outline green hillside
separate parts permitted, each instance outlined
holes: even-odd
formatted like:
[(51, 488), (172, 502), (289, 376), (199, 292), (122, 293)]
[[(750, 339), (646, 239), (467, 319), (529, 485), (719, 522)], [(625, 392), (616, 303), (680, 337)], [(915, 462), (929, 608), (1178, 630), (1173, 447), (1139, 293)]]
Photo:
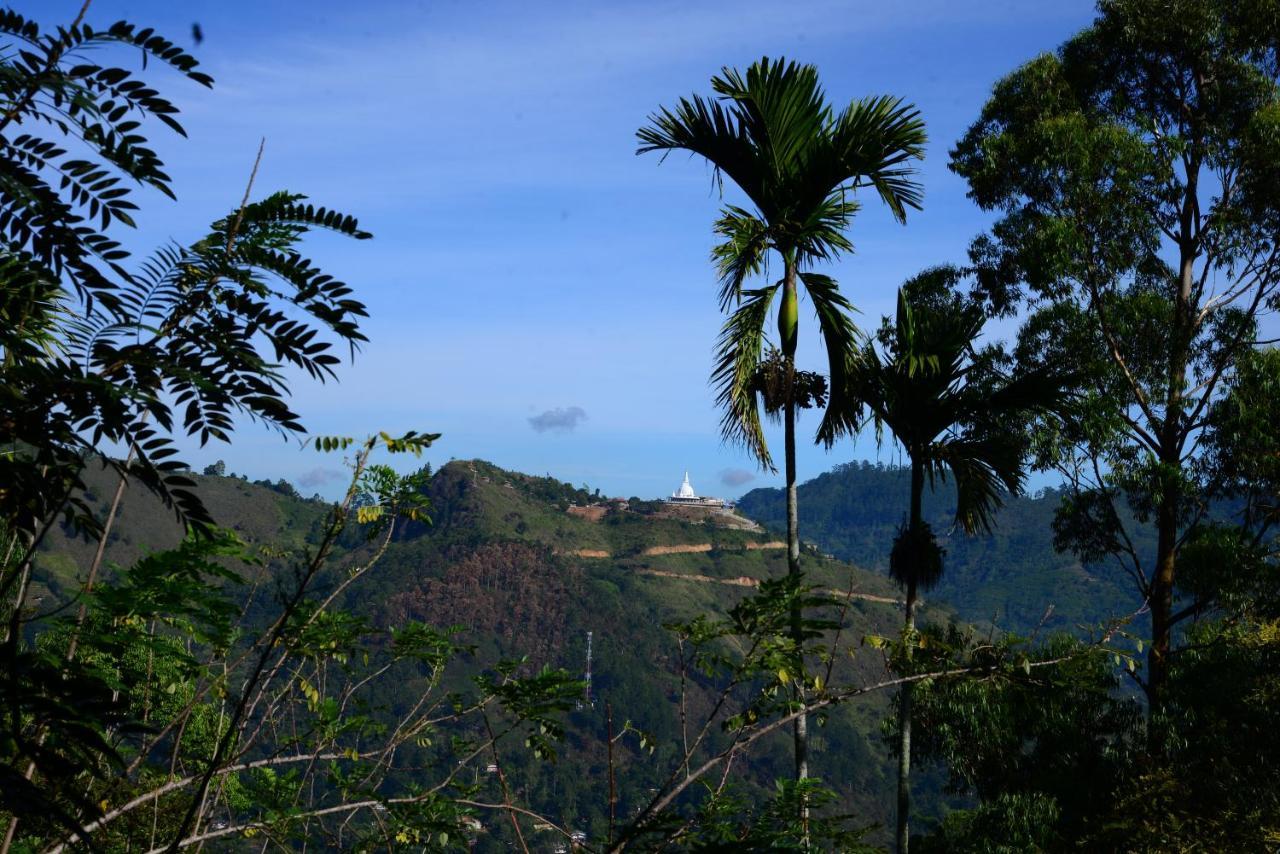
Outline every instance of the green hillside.
[[(531, 668), (546, 665), (583, 672), (587, 631), (593, 632), (593, 704), (573, 712), (560, 763), (539, 766), (518, 755), (507, 759), (530, 805), (598, 833), (607, 818), (597, 785), (605, 771), (606, 703), (617, 721), (627, 720), (655, 737), (658, 747), (651, 756), (637, 751), (619, 780), (621, 814), (633, 809), (677, 759), (679, 677), (674, 638), (662, 625), (704, 614), (723, 615), (761, 580), (786, 574), (785, 550), (776, 536), (733, 514), (643, 502), (610, 502), (560, 481), (504, 471), (487, 463), (458, 461), (442, 467), (429, 480), (432, 525), (414, 523), (401, 530), (374, 572), (348, 589), (346, 607), (385, 627), (413, 620), (460, 627), (476, 649), (455, 676), (459, 680), (502, 657), (528, 655)], [(883, 826), (891, 814), (892, 770), (879, 730), (889, 697), (877, 696), (841, 708), (813, 737), (814, 772), (840, 792), (844, 806)], [(270, 569), (284, 565), (279, 559), (304, 546), (324, 510), (324, 503), (300, 499), (286, 487), (254, 484), (230, 477), (198, 477), (199, 489), (219, 522), (265, 550)], [(886, 577), (810, 551), (804, 562), (812, 585), (848, 600), (848, 636), (895, 634), (900, 622), (895, 585)], [(124, 565), (146, 551), (173, 546), (181, 533), (175, 521), (154, 499), (127, 490), (120, 520), (106, 551), (107, 561)], [(38, 565), (40, 594), (58, 596), (91, 560), (92, 547), (58, 533), (51, 540)], [(739, 766), (744, 787), (767, 787), (790, 769), (789, 738), (779, 734)], [(835, 668), (838, 679), (870, 681), (885, 677), (885, 662), (878, 651), (867, 648)], [(691, 682), (689, 709), (705, 709), (712, 695), (696, 677)], [(96, 502), (110, 501), (109, 478), (99, 477), (90, 485)], [(392, 708), (414, 693), (415, 685), (404, 684), (404, 696), (386, 698)], [(354, 552), (365, 547), (354, 531), (343, 546)], [(950, 612), (934, 608), (931, 618), (945, 620)]]
[[(968, 536), (954, 527), (954, 492), (949, 484), (939, 484), (936, 491), (926, 492), (923, 509), (927, 521), (938, 531), (946, 554), (946, 569), (940, 584), (928, 596), (953, 607), (962, 620), (995, 624), (1026, 634), (1044, 621), (1045, 628), (1068, 630), (1136, 610), (1131, 582), (1112, 565), (1083, 565), (1074, 556), (1054, 550), (1052, 523), (1060, 496), (1049, 488), (1035, 496), (1011, 497), (997, 515), (990, 535)], [(909, 469), (865, 463), (844, 464), (798, 487), (801, 537), (843, 560), (884, 573), (897, 528), (904, 521), (909, 493)], [(754, 489), (737, 502), (739, 511), (773, 531), (785, 530), (784, 497), (780, 489)], [(1151, 546), (1141, 539), (1135, 543), (1141, 554)]]
[[(199, 494), (217, 522), (252, 544), (269, 545), (276, 551), (288, 552), (304, 546), (325, 514), (327, 503), (300, 498), (291, 488), (252, 483), (236, 477), (192, 476), (199, 484)], [(147, 553), (174, 548), (182, 539), (184, 530), (170, 510), (144, 488), (127, 486), (119, 510), (117, 524), (112, 527), (104, 554), (106, 565), (128, 566)], [(39, 597), (50, 593), (56, 598), (79, 589), (75, 579), (88, 569), (98, 544), (69, 535), (65, 527), (51, 530), (46, 546), (37, 557), (32, 596)], [(93, 466), (85, 474), (87, 503), (98, 510), (98, 518), (105, 518), (119, 481), (113, 471)]]

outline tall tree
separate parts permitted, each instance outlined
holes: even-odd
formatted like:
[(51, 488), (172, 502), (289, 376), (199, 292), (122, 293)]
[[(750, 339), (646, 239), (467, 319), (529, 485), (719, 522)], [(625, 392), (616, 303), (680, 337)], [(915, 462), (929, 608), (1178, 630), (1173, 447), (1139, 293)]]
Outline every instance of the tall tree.
[[(840, 406), (850, 358), (856, 348), (857, 332), (849, 316), (851, 306), (831, 279), (810, 268), (853, 248), (845, 233), (858, 207), (854, 191), (865, 186), (875, 190), (897, 220), (904, 222), (907, 208), (920, 208), (921, 192), (910, 161), (921, 158), (926, 137), (919, 111), (895, 98), (879, 97), (854, 101), (838, 113), (828, 104), (814, 67), (763, 57), (744, 73), (727, 67), (710, 81), (715, 97), (683, 97), (674, 109), (661, 108), (638, 133), (639, 153), (684, 150), (703, 157), (714, 166), (717, 181), (725, 174), (745, 195), (754, 209), (727, 203), (713, 229), (723, 240), (711, 253), (720, 277), (720, 305), (731, 313), (720, 333), (713, 379), (724, 414), (721, 431), (727, 440), (744, 444), (764, 468), (774, 468), (760, 422), (761, 371), (771, 305), (780, 290), (777, 325), (784, 380), (779, 406), (784, 426), (789, 575), (799, 580), (800, 558), (796, 496), (796, 427), (795, 358), (798, 336), (798, 291), (803, 287), (813, 304), (829, 360), (831, 398), (817, 435), (828, 444), (851, 426), (847, 407)], [(794, 727), (796, 774), (807, 777), (807, 719), (799, 716)], [(766, 272), (771, 252), (783, 260), (783, 279), (759, 288), (744, 289), (747, 278)], [(792, 618), (792, 634), (798, 647), (802, 643), (802, 617), (797, 606)]]
[[(876, 343), (866, 344), (851, 371), (846, 399), (855, 413), (864, 407), (879, 436), (886, 428), (911, 460), (909, 520), (896, 539), (891, 555), (891, 573), (906, 590), (903, 663), (910, 668), (918, 593), (935, 585), (942, 575), (944, 555), (929, 524), (921, 517), (925, 483), (954, 478), (956, 489), (956, 524), (967, 533), (991, 529), (993, 511), (1002, 505), (1006, 492), (1018, 493), (1023, 483), (1028, 413), (1054, 411), (1064, 399), (1062, 379), (1038, 370), (1010, 377), (1000, 374), (1004, 354), (996, 347), (976, 348), (986, 319), (980, 305), (960, 296), (953, 288), (962, 275), (955, 268), (941, 267), (921, 273), (899, 289), (895, 321), (885, 318)], [(897, 836), (898, 852), (907, 852), (909, 838), (912, 683), (904, 683), (899, 694), (899, 744)]]
[[(1151, 614), (1153, 634), (1143, 679), (1154, 721), (1160, 718), (1177, 625), (1201, 610), (1194, 594), (1179, 589), (1178, 556), (1206, 509), (1206, 483), (1198, 463), (1207, 418), (1241, 356), (1255, 346), (1260, 318), (1278, 307), (1280, 276), (1280, 5), (1272, 0), (1102, 0), (1096, 21), (1053, 53), (1037, 57), (998, 83), (981, 115), (953, 151), (952, 168), (968, 180), (972, 199), (1002, 217), (972, 248), (984, 289), (999, 309), (1010, 310), (1024, 298), (1032, 308), (1020, 345), (1026, 358), (1076, 365), (1090, 376), (1088, 403), (1077, 417), (1055, 427), (1047, 449), (1077, 487), (1059, 519), (1060, 541), (1087, 558), (1113, 557), (1127, 571)], [(1132, 545), (1128, 519), (1155, 527), (1155, 555), (1142, 555)], [(1159, 726), (1152, 726), (1152, 748), (1160, 748)]]

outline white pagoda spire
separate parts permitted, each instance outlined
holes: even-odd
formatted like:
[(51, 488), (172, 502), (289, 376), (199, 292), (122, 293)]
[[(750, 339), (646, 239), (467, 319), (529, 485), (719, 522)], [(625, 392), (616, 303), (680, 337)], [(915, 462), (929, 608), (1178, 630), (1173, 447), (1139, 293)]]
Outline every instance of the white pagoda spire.
[(667, 503), (675, 505), (709, 507), (722, 507), (727, 506), (722, 499), (700, 496), (696, 493), (690, 481), (689, 471), (685, 470), (683, 481), (677, 491), (673, 492), (670, 498), (666, 499)]

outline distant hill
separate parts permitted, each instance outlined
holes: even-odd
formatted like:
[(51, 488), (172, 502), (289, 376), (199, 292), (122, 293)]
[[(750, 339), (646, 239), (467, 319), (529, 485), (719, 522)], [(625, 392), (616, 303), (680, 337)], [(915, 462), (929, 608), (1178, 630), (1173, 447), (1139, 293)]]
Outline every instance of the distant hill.
[[(1035, 496), (1010, 498), (996, 517), (993, 533), (970, 537), (954, 529), (955, 491), (949, 482), (924, 496), (924, 516), (941, 536), (946, 553), (946, 571), (940, 584), (925, 598), (950, 605), (965, 622), (990, 623), (1025, 634), (1039, 626), (1049, 605), (1054, 609), (1044, 624), (1047, 629), (1071, 630), (1079, 624), (1092, 624), (1112, 616), (1132, 613), (1138, 605), (1130, 581), (1113, 565), (1082, 565), (1074, 556), (1054, 551), (1051, 525), (1061, 495), (1050, 488)], [(881, 573), (887, 572), (888, 558), (897, 529), (906, 519), (910, 474), (908, 468), (861, 463), (844, 464), (798, 487), (801, 538), (838, 558)], [(738, 510), (776, 533), (785, 530), (785, 503), (782, 489), (755, 489), (741, 497)], [(1136, 544), (1140, 552), (1148, 551), (1152, 544), (1140, 539)]]
[[(296, 549), (306, 544), (326, 514), (328, 503), (303, 499), (282, 481), (268, 486), (264, 480), (254, 484), (238, 477), (209, 477), (192, 475), (199, 484), (199, 494), (218, 524), (233, 531), (250, 543), (269, 545), (284, 549)], [(175, 547), (185, 532), (172, 513), (141, 487), (131, 486), (126, 489), (116, 525), (112, 528), (104, 555), (108, 564), (127, 566), (146, 553)], [(71, 538), (63, 528), (55, 528), (47, 538), (47, 545), (36, 558), (32, 597), (70, 595), (79, 587), (76, 579), (88, 569), (97, 545), (81, 538)], [(83, 497), (90, 506), (96, 508), (99, 518), (105, 517), (119, 481), (113, 470), (93, 467), (85, 472), (86, 490)]]
[[(583, 672), (586, 632), (593, 631), (595, 707), (574, 712), (560, 765), (513, 767), (532, 803), (567, 822), (602, 830), (606, 805), (594, 785), (604, 777), (604, 702), (611, 704), (614, 715), (658, 736), (656, 755), (632, 760), (622, 780), (621, 814), (633, 809), (656, 781), (655, 773), (673, 767), (678, 739), (676, 643), (662, 625), (701, 613), (722, 614), (761, 580), (786, 574), (785, 552), (777, 536), (736, 515), (705, 508), (674, 508), (658, 502), (613, 502), (553, 478), (509, 472), (482, 461), (454, 461), (434, 473), (427, 486), (433, 523), (404, 527), (376, 570), (349, 589), (347, 605), (383, 626), (418, 618), (440, 625), (461, 625), (478, 650), (459, 675), (504, 656), (529, 655), (532, 666), (547, 664)], [(840, 709), (813, 737), (813, 770), (842, 793), (844, 804), (859, 815), (886, 825), (891, 814), (892, 768), (878, 729), (890, 698), (884, 695)], [(302, 548), (313, 537), (327, 505), (298, 497), (286, 484), (250, 483), (233, 477), (197, 476), (200, 491), (217, 521), (253, 543), (272, 547), (268, 571), (283, 571), (288, 553)], [(805, 562), (813, 584), (837, 593), (853, 591), (850, 613), (853, 636), (896, 633), (901, 620), (895, 584), (881, 574), (811, 552)], [(175, 545), (182, 531), (171, 514), (141, 490), (129, 490), (106, 559), (124, 565), (146, 551)], [(92, 545), (55, 533), (37, 565), (38, 593), (58, 599), (70, 594), (92, 556)], [(789, 738), (780, 735), (742, 765), (748, 785), (767, 785), (790, 772)], [(885, 675), (880, 654), (868, 649), (840, 667), (840, 677), (874, 679)], [(90, 477), (91, 499), (104, 507), (115, 487), (110, 474)], [(695, 682), (691, 708), (700, 708), (711, 696)], [(344, 548), (361, 549), (358, 535), (344, 539)], [(934, 609), (934, 619), (947, 619), (950, 611)]]

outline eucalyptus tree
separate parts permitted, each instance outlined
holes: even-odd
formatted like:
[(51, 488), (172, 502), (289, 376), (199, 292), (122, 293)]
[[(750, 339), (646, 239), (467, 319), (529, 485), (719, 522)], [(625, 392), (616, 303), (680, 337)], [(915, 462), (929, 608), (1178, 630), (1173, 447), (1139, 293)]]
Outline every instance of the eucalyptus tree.
[[(922, 157), (926, 131), (917, 110), (898, 99), (883, 96), (856, 100), (838, 112), (828, 104), (813, 66), (763, 58), (742, 72), (727, 68), (710, 80), (714, 98), (695, 95), (681, 99), (674, 109), (660, 108), (638, 132), (638, 153), (684, 151), (703, 157), (714, 167), (717, 184), (727, 175), (753, 207), (726, 204), (713, 228), (721, 241), (711, 252), (720, 278), (720, 307), (729, 313), (718, 340), (712, 380), (724, 413), (721, 427), (726, 440), (743, 444), (763, 468), (774, 469), (759, 417), (762, 398), (768, 397), (760, 382), (770, 313), (777, 298), (776, 323), (784, 381), (766, 406), (780, 413), (784, 428), (789, 576), (800, 578), (796, 475), (796, 410), (801, 402), (795, 391), (800, 289), (805, 290), (813, 305), (829, 362), (831, 397), (816, 436), (828, 444), (852, 425), (847, 408), (840, 405), (848, 366), (857, 345), (857, 331), (849, 315), (851, 306), (830, 277), (814, 272), (813, 267), (853, 248), (846, 233), (858, 208), (856, 190), (871, 187), (898, 221), (905, 221), (907, 208), (920, 208), (921, 194), (911, 163)], [(794, 726), (797, 776), (807, 776), (806, 723), (802, 715)], [(771, 254), (782, 259), (782, 279), (756, 288), (746, 288), (748, 279), (767, 273)], [(795, 609), (792, 633), (798, 648), (801, 643), (801, 614)]]
[[(997, 347), (977, 348), (986, 317), (980, 305), (959, 295), (954, 289), (961, 272), (943, 266), (925, 272), (907, 282), (898, 292), (896, 317), (892, 325), (886, 317), (875, 342), (868, 342), (854, 362), (845, 399), (853, 417), (862, 410), (881, 438), (886, 429), (909, 457), (911, 471), (908, 521), (894, 542), (890, 565), (891, 573), (906, 590), (903, 662), (909, 667), (915, 636), (915, 613), (919, 591), (936, 585), (944, 570), (944, 554), (931, 527), (921, 516), (925, 484), (954, 479), (956, 494), (955, 524), (967, 534), (991, 529), (993, 512), (1000, 507), (1006, 494), (1019, 492), (1024, 480), (1029, 414), (1055, 411), (1064, 400), (1065, 379), (1038, 370), (1005, 377), (999, 367), (1006, 359)], [(897, 839), (899, 853), (908, 851), (909, 832), (912, 683), (908, 682), (899, 689), (899, 744)]]
[[(1261, 320), (1280, 302), (1280, 3), (1218, 0), (1102, 0), (1095, 22), (1050, 54), (1033, 59), (999, 82), (981, 115), (953, 150), (952, 168), (968, 180), (972, 199), (1001, 218), (972, 248), (984, 287), (999, 310), (1025, 303), (1032, 309), (1020, 344), (1027, 358), (1075, 365), (1089, 374), (1088, 400), (1079, 417), (1055, 426), (1045, 447), (1076, 487), (1060, 518), (1059, 539), (1086, 559), (1113, 559), (1127, 572), (1151, 615), (1152, 638), (1142, 679), (1154, 722), (1160, 719), (1177, 626), (1204, 610), (1205, 603), (1179, 585), (1178, 556), (1207, 509), (1207, 486), (1199, 464), (1206, 421), (1243, 355), (1257, 343)], [(1132, 524), (1152, 526), (1157, 541), (1153, 555), (1135, 549)], [(1160, 750), (1159, 726), (1152, 726), (1150, 747)]]

